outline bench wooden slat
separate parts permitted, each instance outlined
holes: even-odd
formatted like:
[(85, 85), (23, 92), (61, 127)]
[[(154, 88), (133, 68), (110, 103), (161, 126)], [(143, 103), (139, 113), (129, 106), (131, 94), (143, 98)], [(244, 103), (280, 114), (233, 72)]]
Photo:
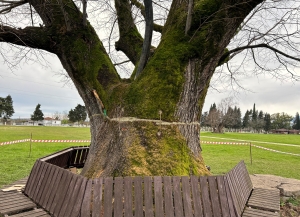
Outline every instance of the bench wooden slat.
[(279, 213), (277, 213), (266, 211), (261, 210), (253, 209), (247, 207), (244, 212), (242, 216), (245, 217), (279, 217)]
[(213, 176), (209, 176), (208, 179), (209, 188), (210, 192), (210, 200), (211, 200), (213, 216), (222, 216), (221, 211), (219, 199), (219, 195), (217, 187), (216, 179), (217, 178)]
[(62, 168), (58, 168), (61, 170), (61, 178), (59, 182), (57, 184), (57, 189), (55, 191), (55, 195), (54, 195), (52, 204), (49, 209), (50, 212), (56, 215), (58, 214), (60, 210), (61, 204), (59, 204), (61, 197), (63, 197), (63, 193), (68, 187), (69, 183), (67, 179), (68, 177), (67, 175), (69, 171), (63, 170)]
[(93, 206), (92, 217), (102, 217), (102, 207), (103, 189), (103, 179), (101, 176), (100, 178), (94, 179), (94, 184), (93, 201)]
[(71, 173), (69, 173), (69, 175), (71, 178), (71, 180), (65, 195), (64, 200), (68, 202), (63, 203), (62, 201), (62, 206), (59, 212), (59, 215), (57, 216), (65, 216), (65, 213), (67, 209), (71, 209), (74, 208), (69, 206), (72, 206), (70, 200), (71, 202), (72, 197), (71, 196), (73, 191), (74, 191), (76, 183), (77, 178), (76, 178), (77, 176)]
[(202, 198), (203, 204), (203, 208), (204, 216), (210, 217), (208, 216), (213, 216), (212, 213), (211, 208), (211, 204), (210, 200), (209, 200), (205, 198), (209, 198), (209, 188), (208, 184), (207, 177), (200, 177), (200, 183), (201, 195), (203, 199)]
[(10, 217), (37, 217), (44, 216), (51, 217), (47, 212), (42, 209), (36, 209), (29, 211), (20, 213), (18, 214), (8, 216)]
[(45, 162), (41, 162), (42, 165), (41, 165), (38, 176), (37, 177), (35, 182), (38, 184), (35, 186), (35, 190), (32, 196), (30, 197), (35, 201), (37, 201), (38, 197), (37, 197), (40, 190), (42, 191), (44, 190), (40, 188), (44, 187), (40, 185), (42, 184), (46, 171), (46, 168), (47, 166)]
[(51, 171), (51, 165), (50, 165), (46, 163), (45, 164), (44, 169), (45, 171), (43, 175), (44, 176), (41, 176), (42, 181), (41, 182), (38, 193), (37, 193), (35, 201), (36, 203), (41, 204), (41, 200), (42, 196), (43, 195), (46, 190), (47, 192), (48, 186), (46, 185), (48, 178), (49, 180), (50, 169)]
[(132, 209), (133, 211), (132, 200), (132, 190), (133, 192), (132, 185), (132, 178), (130, 177), (125, 177), (124, 180), (124, 216), (127, 217), (131, 217), (133, 216)]
[(104, 179), (104, 217), (112, 217), (112, 202), (113, 184), (113, 179), (112, 177), (108, 177)]
[(50, 165), (49, 164), (49, 168), (47, 180), (45, 184), (46, 188), (44, 190), (43, 194), (41, 194), (40, 201), (40, 205), (43, 207), (45, 207), (46, 203), (50, 193), (52, 190), (53, 189), (49, 187), (54, 175), (54, 167)]
[(38, 165), (35, 170), (35, 174), (34, 172), (33, 176), (34, 174), (33, 179), (30, 180), (31, 185), (28, 193), (28, 195), (31, 199), (33, 197), (36, 189), (36, 185), (39, 179), (38, 177), (40, 176), (40, 172), (42, 168), (43, 165), (41, 161), (38, 161)]
[(229, 198), (227, 196), (225, 187), (224, 178), (223, 176), (217, 176), (216, 178), (218, 189), (218, 191), (220, 199), (220, 204), (222, 215), (224, 217), (229, 217), (230, 215), (229, 206), (228, 202)]
[(83, 186), (85, 186), (83, 177), (79, 176), (75, 176), (75, 186), (73, 190), (69, 202), (68, 200), (68, 204), (65, 213), (61, 213), (62, 216), (67, 217), (72, 217), (72, 212), (77, 201), (80, 196), (79, 193), (80, 188)]
[(150, 177), (144, 177), (144, 194), (145, 212), (145, 217), (154, 217), (153, 212), (153, 197), (152, 178)]
[(175, 176), (173, 178), (173, 186), (174, 200), (175, 216), (183, 216), (183, 207), (182, 198), (181, 189), (181, 185), (180, 181), (181, 177)]
[(191, 217), (193, 216), (192, 205), (191, 192), (189, 178), (190, 177), (184, 176), (182, 178), (181, 176), (182, 184), (183, 202), (184, 207), (184, 211), (185, 217)]
[(57, 203), (54, 209), (53, 214), (54, 214), (58, 216), (63, 206), (66, 202), (66, 201), (68, 202), (67, 198), (67, 194), (73, 175), (71, 172), (67, 171), (64, 173), (65, 179), (62, 179), (61, 187), (57, 189), (59, 190), (58, 191), (57, 198), (55, 200), (58, 202)]
[(143, 216), (143, 198), (142, 181), (142, 177), (135, 177), (134, 180), (134, 204), (135, 216)]
[(230, 192), (232, 200), (233, 207), (235, 210), (237, 216), (240, 216), (242, 212), (242, 210), (240, 208), (239, 201), (236, 195), (237, 195), (238, 192), (235, 191), (236, 187), (233, 183), (234, 183), (234, 181), (230, 175), (230, 171), (229, 173), (227, 173), (225, 177), (226, 177), (226, 180), (228, 184), (228, 188)]
[(43, 207), (48, 210), (52, 203), (53, 199), (54, 191), (53, 187), (56, 185), (60, 170), (56, 167), (54, 167), (52, 168), (53, 172), (53, 177), (49, 185), (50, 186), (52, 186), (48, 188), (50, 189), (46, 194), (45, 199), (43, 203)]
[(92, 190), (92, 181), (91, 179), (87, 181), (86, 187), (84, 195), (83, 200), (81, 207), (81, 217), (90, 217), (91, 211), (91, 206)]
[[(165, 176), (163, 177), (164, 189), (164, 195), (165, 213), (166, 217), (174, 217), (174, 208), (173, 204), (172, 187), (172, 181), (170, 176)], [(146, 198), (146, 195), (145, 196)]]
[(203, 211), (201, 198), (199, 184), (199, 178), (195, 176), (191, 176), (190, 178), (191, 182), (191, 186), (193, 198), (193, 202), (194, 212), (195, 217), (202, 217), (203, 215)]
[(88, 180), (84, 177), (79, 176), (81, 177), (79, 178), (83, 180), (82, 181), (81, 185), (78, 190), (78, 194), (75, 200), (75, 201), (72, 211), (70, 215), (70, 217), (76, 216), (78, 215), (81, 208), (81, 205), (82, 203), (85, 190)]
[(123, 216), (123, 178), (121, 177), (117, 177), (115, 178), (114, 193), (114, 217), (119, 217)]
[(164, 215), (163, 206), (163, 200), (162, 183), (162, 177), (158, 176), (155, 176), (154, 179), (154, 191), (155, 215), (158, 216), (162, 216)]
[(32, 193), (30, 193), (32, 189), (33, 184), (33, 180), (34, 181), (37, 174), (37, 171), (40, 166), (40, 162), (39, 164), (40, 161), (37, 160), (34, 164), (32, 169), (28, 178), (27, 183), (25, 187), (24, 192), (26, 195), (30, 195)]

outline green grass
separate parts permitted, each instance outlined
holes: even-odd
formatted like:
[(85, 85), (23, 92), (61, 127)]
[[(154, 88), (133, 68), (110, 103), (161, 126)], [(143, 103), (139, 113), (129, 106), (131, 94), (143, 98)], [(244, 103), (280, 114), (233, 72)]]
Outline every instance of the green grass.
[[(227, 172), (241, 160), (245, 161), (248, 170), (250, 174), (271, 174), (291, 178), (300, 179), (300, 174), (298, 169), (300, 166), (300, 156), (294, 156), (280, 153), (272, 152), (252, 147), (252, 164), (251, 166), (250, 150), (250, 146), (232, 145), (222, 145), (206, 144), (202, 143), (204, 162), (211, 167), (211, 172), (214, 174), (223, 174)], [(251, 142), (252, 144), (280, 151), (298, 154), (300, 154), (300, 135), (285, 135), (263, 134), (248, 134), (232, 133), (218, 134), (205, 132), (201, 132), (201, 141), (211, 141), (234, 142)], [(292, 144), (296, 146), (281, 146), (280, 143), (287, 144)], [(230, 139), (237, 139), (235, 141)], [(240, 141), (242, 140), (248, 140), (246, 141)]]
[[(224, 174), (234, 167), (240, 160), (244, 160), (250, 174), (271, 174), (291, 178), (300, 179), (300, 175), (299, 171), (300, 165), (300, 157), (272, 152), (252, 147), (252, 157), (253, 161), (251, 166), (250, 155), (250, 151), (249, 146), (229, 145), (220, 145), (202, 144), (203, 151), (202, 153), (205, 163), (211, 167), (212, 174)], [(32, 143), (32, 151), (29, 158), (30, 146), (30, 142), (0, 146), (0, 187), (29, 175), (31, 169), (36, 159), (45, 156), (54, 152), (71, 146), (88, 145), (87, 143)], [(300, 135), (284, 135), (262, 134), (247, 134), (233, 133), (217, 134), (201, 132), (201, 140), (206, 141), (213, 141), (234, 142), (233, 138), (238, 142), (247, 142), (242, 140), (247, 140), (253, 144), (281, 151), (300, 154)], [(0, 126), (0, 142), (10, 141), (29, 138), (31, 134), (33, 139), (90, 139), (90, 132), (89, 128), (60, 127), (46, 127)], [(293, 144), (297, 146), (281, 146), (273, 143)]]
[[(22, 178), (28, 176), (35, 161), (39, 158), (60, 150), (72, 146), (77, 146), (88, 145), (88, 143), (32, 143), (31, 155), (29, 157), (30, 149), (30, 142), (20, 143), (0, 146), (0, 187)], [(0, 126), (0, 142), (10, 141), (30, 138), (32, 132), (33, 139), (81, 139), (90, 140), (90, 132), (89, 128), (58, 127), (43, 127), (38, 126), (34, 127), (12, 126)]]

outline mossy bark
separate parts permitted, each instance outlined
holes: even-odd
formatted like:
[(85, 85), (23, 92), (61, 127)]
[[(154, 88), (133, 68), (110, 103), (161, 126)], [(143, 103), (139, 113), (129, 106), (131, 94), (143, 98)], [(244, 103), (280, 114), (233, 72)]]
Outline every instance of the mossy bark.
[[(21, 35), (25, 30), (15, 30), (12, 34), (8, 33), (1, 36), (4, 40), (14, 35), (15, 44), (26, 42), (32, 47), (38, 47), (56, 54), (73, 81), (80, 95), (85, 103), (91, 124), (91, 140), (90, 153), (83, 171), (83, 175), (90, 177), (117, 175), (173, 175), (204, 174), (208, 173), (201, 155), (199, 122), (204, 101), (211, 78), (230, 40), (243, 20), (260, 1), (250, 0), (229, 1), (194, 0), (189, 32), (185, 31), (188, 1), (174, 0), (166, 24), (163, 29), (161, 42), (147, 63), (140, 76), (136, 79), (122, 80), (118, 75), (103, 46), (96, 33), (90, 24), (83, 25), (83, 16), (72, 1), (62, 0), (60, 4), (56, 1), (29, 0), (41, 18), (46, 26), (29, 31), (42, 33), (44, 40), (39, 39), (38, 34), (31, 34), (29, 39)], [(129, 2), (124, 0), (116, 0), (118, 18), (121, 23), (118, 47), (136, 64), (142, 48), (142, 40), (128, 12), (130, 7)], [(108, 117), (102, 113), (106, 108)], [(134, 121), (124, 117), (135, 117)]]

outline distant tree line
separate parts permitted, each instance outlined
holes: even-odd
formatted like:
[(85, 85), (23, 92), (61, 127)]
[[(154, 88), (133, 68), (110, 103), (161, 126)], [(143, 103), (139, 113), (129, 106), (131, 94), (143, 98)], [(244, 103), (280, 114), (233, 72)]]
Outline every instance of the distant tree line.
[(213, 131), (218, 133), (223, 132), (223, 128), (226, 128), (238, 130), (242, 129), (247, 130), (251, 130), (257, 132), (263, 132), (261, 131), (269, 132), (273, 129), (293, 129), (300, 130), (300, 122), (299, 115), (298, 111), (294, 117), (283, 112), (270, 115), (269, 113), (257, 110), (255, 102), (252, 109), (246, 111), (243, 117), (242, 117), (240, 108), (234, 105), (232, 98), (226, 98), (221, 101), (217, 106), (214, 102), (210, 107), (209, 111), (203, 113), (201, 119), (201, 126), (212, 127)]

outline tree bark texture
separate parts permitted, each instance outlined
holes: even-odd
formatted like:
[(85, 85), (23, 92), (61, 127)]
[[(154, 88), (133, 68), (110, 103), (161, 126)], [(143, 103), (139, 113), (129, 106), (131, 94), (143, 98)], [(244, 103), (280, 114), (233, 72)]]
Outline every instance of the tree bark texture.
[[(208, 174), (201, 156), (200, 137), (200, 117), (210, 80), (226, 48), (242, 21), (261, 0), (216, 1), (206, 0), (194, 0), (188, 28), (185, 28), (188, 11), (188, 1), (174, 0), (172, 4), (168, 18), (162, 32), (161, 42), (147, 62), (144, 69), (135, 80), (133, 74), (131, 79), (122, 80), (117, 73), (96, 33), (89, 22), (83, 24), (83, 15), (72, 1), (62, 0), (60, 5), (57, 1), (28, 0), (44, 22), (45, 26), (38, 28), (12, 29), (14, 31), (6, 31), (9, 27), (2, 27), (0, 31), (1, 41), (9, 41), (15, 44), (43, 49), (56, 54), (75, 85), (86, 106), (91, 124), (91, 138), (90, 153), (82, 174), (88, 177), (94, 177), (116, 175), (171, 175)], [(122, 50), (135, 65), (138, 61), (142, 50), (143, 40), (137, 30), (130, 12), (130, 3), (125, 0), (115, 0), (116, 9), (119, 23), (120, 39), (116, 44), (117, 49)], [(103, 109), (107, 110), (107, 118), (103, 113)]]

